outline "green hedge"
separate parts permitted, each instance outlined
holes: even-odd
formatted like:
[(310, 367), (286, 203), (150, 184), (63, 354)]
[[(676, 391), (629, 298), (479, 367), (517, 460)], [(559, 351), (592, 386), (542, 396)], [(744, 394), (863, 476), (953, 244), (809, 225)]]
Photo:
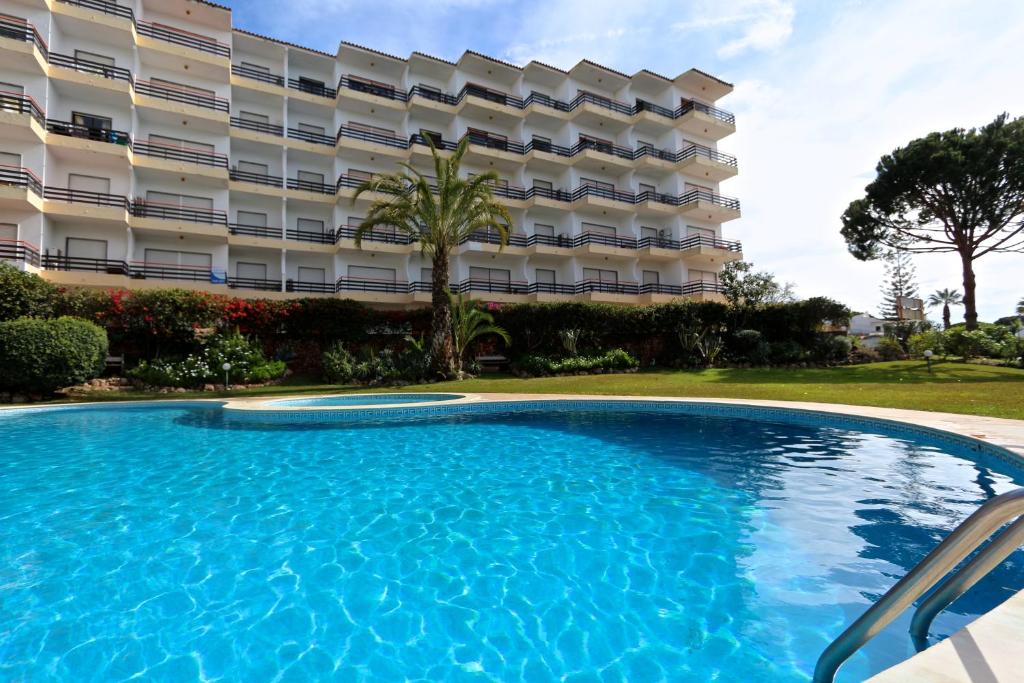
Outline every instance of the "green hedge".
[(11, 391), (23, 391), (31, 393), (51, 393), (56, 389), (81, 383), (99, 376), (104, 369), (108, 348), (107, 333), (98, 326), (87, 321), (68, 317), (54, 319), (42, 319), (24, 318), (0, 323), (0, 388)]
[(55, 302), (59, 299), (59, 290), (37, 275), (20, 271), (11, 264), (0, 261), (0, 321), (12, 320), (23, 317), (48, 317), (52, 314)]

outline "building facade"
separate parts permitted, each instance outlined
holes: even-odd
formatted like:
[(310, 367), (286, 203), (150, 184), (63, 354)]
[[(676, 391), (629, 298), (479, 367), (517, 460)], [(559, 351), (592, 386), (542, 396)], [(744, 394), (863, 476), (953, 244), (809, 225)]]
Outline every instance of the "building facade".
[(394, 171), (401, 160), (429, 170), (428, 136), (445, 151), (467, 136), (466, 174), (495, 170), (502, 178), (494, 188), (514, 217), (509, 245), (499, 251), (497, 235), (479, 234), (459, 246), (452, 262), (453, 289), (488, 301), (603, 301), (629, 304), (721, 297), (717, 274), (724, 263), (742, 257), (739, 243), (723, 238), (722, 224), (739, 217), (739, 201), (719, 194), (719, 183), (737, 174), (736, 158), (717, 151), (717, 141), (735, 131), (734, 116), (713, 106), (732, 86), (693, 68), (672, 80), (645, 70), (629, 76), (584, 60), (567, 72), (534, 61), (523, 68), (468, 51), (455, 63), (414, 52), (407, 60), (343, 42), (334, 56), (232, 28), (229, 9), (192, 0), (0, 0), (0, 257), (63, 285), (126, 288), (189, 287), (245, 297), (339, 296), (397, 308), (429, 302), (430, 265), (416, 243), (397, 233), (379, 230), (357, 247), (352, 237), (373, 196), (353, 202), (354, 188), (374, 174)]

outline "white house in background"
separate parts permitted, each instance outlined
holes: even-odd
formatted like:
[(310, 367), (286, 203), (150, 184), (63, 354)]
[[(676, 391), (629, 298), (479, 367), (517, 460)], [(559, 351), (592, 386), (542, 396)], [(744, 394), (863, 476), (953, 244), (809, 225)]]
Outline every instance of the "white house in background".
[(885, 326), (888, 321), (866, 314), (858, 314), (851, 317), (850, 321), (848, 335), (859, 338), (865, 347), (872, 348), (877, 345), (885, 335)]

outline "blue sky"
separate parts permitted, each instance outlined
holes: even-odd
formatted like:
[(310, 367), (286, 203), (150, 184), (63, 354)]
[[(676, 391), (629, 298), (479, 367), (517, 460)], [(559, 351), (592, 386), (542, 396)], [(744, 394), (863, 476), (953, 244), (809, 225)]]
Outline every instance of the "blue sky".
[[(1020, 65), (1020, 46), (1024, 44), (1024, 2), (940, 0), (803, 2), (796, 0), (700, 0), (696, 1), (586, 0), (511, 2), (507, 0), (378, 0), (369, 3), (340, 0), (229, 0), (236, 26), (331, 52), (342, 39), (406, 57), (413, 49), (454, 60), (467, 48), (520, 64), (535, 59), (568, 68), (584, 57), (630, 74), (644, 67), (672, 77), (695, 66), (736, 84), (735, 92), (719, 102), (737, 115), (738, 133), (720, 142), (719, 149), (739, 156), (740, 176), (723, 184), (722, 193), (742, 199), (744, 218), (726, 225), (727, 236), (743, 240), (746, 259), (796, 285), (800, 296), (829, 295), (863, 311), (878, 308), (881, 264), (858, 262), (847, 254), (839, 232), (839, 215), (870, 179), (879, 156), (917, 136), (936, 130), (985, 124), (1001, 111), (1024, 116), (1024, 70)], [(981, 318), (1007, 316), (1024, 293), (1024, 254), (988, 256), (977, 264)], [(921, 255), (916, 261), (922, 291), (961, 286), (958, 259), (947, 255)]]

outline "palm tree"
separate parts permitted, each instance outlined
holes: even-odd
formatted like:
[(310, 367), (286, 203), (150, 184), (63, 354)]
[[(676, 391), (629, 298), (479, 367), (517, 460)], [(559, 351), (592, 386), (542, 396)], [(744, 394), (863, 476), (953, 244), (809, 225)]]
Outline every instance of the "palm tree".
[(949, 329), (951, 322), (950, 305), (962, 305), (962, 297), (958, 290), (954, 289), (952, 290), (948, 289), (937, 290), (928, 297), (928, 305), (932, 307), (939, 306), (943, 306), (943, 323), (944, 329)]
[(464, 354), (474, 340), (486, 334), (494, 334), (500, 337), (506, 345), (511, 345), (511, 337), (505, 329), (495, 324), (493, 316), (462, 296), (449, 294), (452, 313), (452, 327), (456, 358), (460, 371), (464, 358)]
[(438, 152), (430, 135), (424, 132), (423, 137), (429, 145), (433, 159), (435, 178), (430, 177), (416, 170), (409, 163), (401, 163), (402, 171), (377, 176), (361, 184), (357, 189), (353, 202), (365, 192), (384, 193), (390, 197), (373, 201), (365, 218), (354, 233), (357, 246), (361, 245), (361, 238), (376, 227), (384, 226), (397, 228), (419, 242), (423, 254), (432, 260), (432, 310), (431, 359), (433, 371), (443, 378), (456, 374), (456, 357), (453, 343), (451, 301), (449, 296), (450, 252), (461, 242), (475, 232), (494, 228), (500, 236), (499, 248), (507, 244), (511, 217), (506, 207), (494, 199), (493, 186), (500, 177), (494, 172), (486, 172), (466, 178), (459, 177), (460, 164), (467, 148), (468, 138), (464, 138), (450, 156), (445, 157)]

